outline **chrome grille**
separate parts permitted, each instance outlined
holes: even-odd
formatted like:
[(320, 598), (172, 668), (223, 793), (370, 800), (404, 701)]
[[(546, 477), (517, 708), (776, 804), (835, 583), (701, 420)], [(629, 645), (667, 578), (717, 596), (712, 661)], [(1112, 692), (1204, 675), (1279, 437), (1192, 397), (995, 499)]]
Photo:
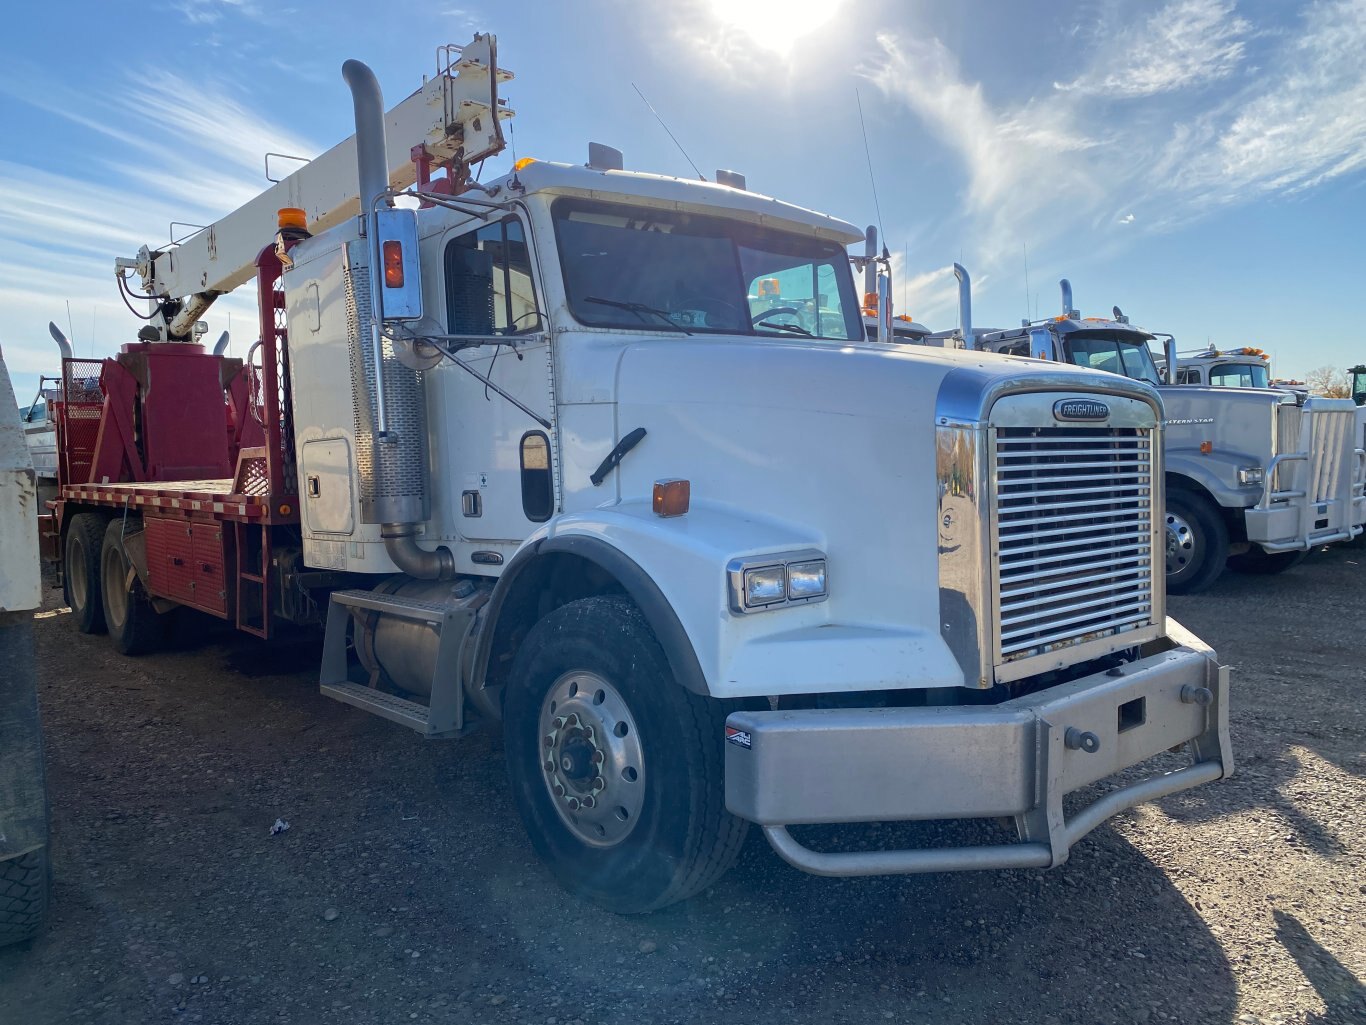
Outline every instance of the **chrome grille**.
[(1138, 629), (1154, 622), (1154, 532), (1152, 435), (1148, 429), (1092, 427), (1060, 428), (1001, 427), (994, 430), (995, 506), (992, 523), (998, 615), (996, 641), (998, 665)]

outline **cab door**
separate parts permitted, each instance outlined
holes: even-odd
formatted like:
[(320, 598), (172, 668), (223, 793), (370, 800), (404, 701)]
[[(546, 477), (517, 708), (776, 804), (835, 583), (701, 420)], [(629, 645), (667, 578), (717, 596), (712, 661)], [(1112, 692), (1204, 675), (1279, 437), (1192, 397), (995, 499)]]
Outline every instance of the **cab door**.
[[(450, 462), (437, 488), (461, 539), (476, 542), (519, 542), (554, 512), (553, 447), (547, 426), (465, 370), (447, 363), (434, 372), (440, 376), (437, 432)], [(532, 256), (524, 223), (515, 216), (452, 228), (441, 241), (446, 327), (450, 335), (496, 339), (462, 348), (455, 355), (547, 422), (552, 419), (550, 346), (535, 288)]]

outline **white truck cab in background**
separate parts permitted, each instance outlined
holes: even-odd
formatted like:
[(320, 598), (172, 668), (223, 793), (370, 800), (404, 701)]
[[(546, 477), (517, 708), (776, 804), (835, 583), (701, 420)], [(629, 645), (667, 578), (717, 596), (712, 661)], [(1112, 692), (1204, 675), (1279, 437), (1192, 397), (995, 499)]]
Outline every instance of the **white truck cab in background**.
[(1171, 593), (1195, 593), (1211, 585), (1227, 565), (1242, 572), (1277, 573), (1296, 565), (1312, 546), (1348, 540), (1360, 534), (1366, 515), (1366, 452), (1362, 452), (1350, 401), (1316, 398), (1298, 404), (1293, 393), (1261, 387), (1230, 387), (1168, 383), (1149, 346), (1156, 339), (1165, 339), (1163, 366), (1186, 364), (1175, 357), (1175, 339), (1134, 326), (1116, 307), (1110, 317), (1083, 317), (1073, 308), (1070, 283), (1061, 281), (1062, 314), (1009, 329), (974, 329), (972, 335), (975, 348), (1098, 369), (1149, 384), (1160, 392), (1165, 410), (1166, 482), (1165, 543), (1167, 585)]

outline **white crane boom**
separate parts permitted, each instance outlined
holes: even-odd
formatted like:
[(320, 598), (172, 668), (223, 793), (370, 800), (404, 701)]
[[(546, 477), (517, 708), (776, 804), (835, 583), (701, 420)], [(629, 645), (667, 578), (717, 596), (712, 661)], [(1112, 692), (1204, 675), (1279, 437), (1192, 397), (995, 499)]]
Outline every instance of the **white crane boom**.
[[(136, 258), (115, 260), (116, 274), (139, 273), (144, 293), (160, 306), (167, 337), (184, 337), (215, 298), (254, 278), (257, 254), (276, 236), (279, 209), (290, 207), (305, 210), (309, 230), (316, 234), (360, 212), (355, 135), (331, 148), (235, 210), (178, 244), (157, 251), (144, 246)], [(424, 144), (432, 164), (451, 163), (461, 178), (472, 165), (504, 149), (501, 121), (514, 115), (498, 98), (498, 85), (514, 77), (496, 65), (496, 37), (484, 33), (463, 47), (445, 46), (440, 49), (437, 75), (385, 114), (389, 185), (398, 190), (413, 184), (417, 176), (411, 150)]]

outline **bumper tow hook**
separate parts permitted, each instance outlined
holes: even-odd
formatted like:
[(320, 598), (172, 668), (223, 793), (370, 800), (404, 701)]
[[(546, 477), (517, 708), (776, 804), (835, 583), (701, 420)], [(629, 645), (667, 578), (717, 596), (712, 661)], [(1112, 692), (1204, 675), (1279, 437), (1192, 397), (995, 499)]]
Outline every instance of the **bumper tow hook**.
[(1093, 732), (1081, 730), (1075, 727), (1068, 727), (1064, 735), (1064, 744), (1066, 748), (1073, 750), (1081, 750), (1087, 753), (1094, 753), (1099, 750), (1100, 744), (1099, 738)]

